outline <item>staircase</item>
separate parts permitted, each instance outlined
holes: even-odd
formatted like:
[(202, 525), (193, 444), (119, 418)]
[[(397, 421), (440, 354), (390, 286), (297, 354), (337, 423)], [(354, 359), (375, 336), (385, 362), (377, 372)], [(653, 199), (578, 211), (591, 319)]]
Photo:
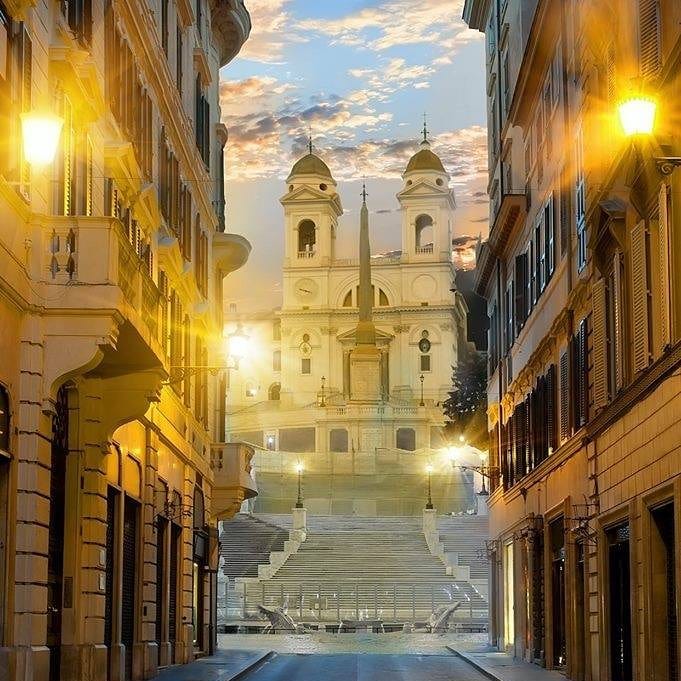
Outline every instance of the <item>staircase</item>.
[(220, 580), (220, 585), (218, 598), (221, 615), (220, 619), (224, 622), (234, 617), (238, 617), (241, 609), (241, 600), (235, 590), (235, 578), (258, 578), (258, 566), (268, 564), (272, 551), (282, 551), (288, 536), (287, 530), (250, 515), (239, 513), (229, 521), (221, 523), (220, 542), (220, 552), (222, 573), (227, 577), (225, 581)]
[[(429, 551), (422, 528), (422, 519), (418, 517), (401, 517), (308, 516), (306, 539), (295, 553), (291, 554), (269, 579), (244, 580), (243, 616), (250, 619), (258, 615), (257, 605), (285, 608), (297, 621), (318, 624), (324, 622), (337, 623), (342, 620), (378, 619), (398, 625), (407, 622), (424, 621), (440, 606), (462, 603), (455, 616), (461, 622), (481, 621), (486, 618), (487, 604), (480, 592), (470, 583), (447, 576), (444, 563)], [(290, 528), (291, 516), (265, 515), (267, 525), (283, 528)]]
[(485, 541), (489, 536), (489, 525), (487, 516), (465, 516), (438, 516), (437, 524), (440, 540), (446, 554), (456, 559), (459, 565), (464, 565), (470, 567), (470, 580), (488, 580), (489, 570), (485, 549)]

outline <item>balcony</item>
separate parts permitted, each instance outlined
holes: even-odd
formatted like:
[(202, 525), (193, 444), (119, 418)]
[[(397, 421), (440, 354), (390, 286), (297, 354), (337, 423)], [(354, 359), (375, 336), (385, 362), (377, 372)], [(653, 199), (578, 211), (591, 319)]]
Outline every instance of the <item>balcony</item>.
[(525, 216), (527, 209), (526, 193), (524, 190), (508, 189), (503, 191), (496, 213), (490, 226), (489, 244), (492, 251), (498, 254), (502, 252), (508, 240), (517, 221)]
[(314, 258), (315, 254), (315, 250), (307, 250), (303, 251), (298, 251), (297, 254), (298, 259), (310, 259)]
[(211, 446), (211, 466), (214, 476), (212, 495), (212, 504), (213, 514), (217, 520), (227, 520), (234, 516), (239, 510), (243, 501), (257, 496), (257, 485), (251, 476), (251, 460), (254, 455), (255, 451), (252, 447), (243, 443), (218, 443)]
[[(33, 243), (40, 242), (40, 247), (31, 250), (32, 278), (42, 286), (41, 297), (52, 318), (56, 318), (61, 314), (99, 321), (98, 325), (108, 329), (112, 347), (120, 347), (119, 337), (123, 326), (127, 326), (126, 337), (137, 337), (141, 368), (159, 367), (162, 363), (163, 355), (158, 336), (160, 294), (154, 282), (147, 272), (148, 266), (137, 254), (125, 236), (122, 224), (113, 217), (55, 216), (42, 218), (40, 223), (33, 225)], [(86, 336), (88, 324), (83, 320), (83, 331)]]
[(218, 49), (220, 66), (224, 66), (236, 56), (249, 36), (251, 29), (251, 21), (250, 16), (244, 4), (244, 0), (210, 0), (211, 22), (214, 38)]

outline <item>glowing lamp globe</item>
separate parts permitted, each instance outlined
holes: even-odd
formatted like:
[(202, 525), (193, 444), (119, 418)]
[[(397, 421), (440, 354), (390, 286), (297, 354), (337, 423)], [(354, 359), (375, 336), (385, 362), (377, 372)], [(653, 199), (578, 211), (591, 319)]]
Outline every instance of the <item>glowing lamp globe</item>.
[(426, 471), (429, 475), (430, 474), (433, 472), (433, 466), (430, 464), (429, 463), (426, 467)]
[(301, 473), (303, 470), (303, 466), (301, 463), (297, 463), (299, 464), (296, 464), (295, 469), (297, 473)]
[(652, 133), (654, 125), (657, 105), (654, 100), (646, 97), (639, 96), (627, 99), (620, 103), (618, 109), (619, 116), (623, 131), (626, 136), (641, 135), (648, 135)]
[(64, 121), (61, 117), (48, 113), (34, 112), (21, 114), (21, 119), (24, 157), (28, 163), (35, 167), (50, 165), (54, 160), (59, 143), (60, 136)]
[(239, 326), (236, 331), (228, 336), (227, 341), (227, 350), (228, 356), (237, 362), (237, 363), (245, 358), (248, 354), (250, 346), (248, 336), (243, 333), (240, 326)]

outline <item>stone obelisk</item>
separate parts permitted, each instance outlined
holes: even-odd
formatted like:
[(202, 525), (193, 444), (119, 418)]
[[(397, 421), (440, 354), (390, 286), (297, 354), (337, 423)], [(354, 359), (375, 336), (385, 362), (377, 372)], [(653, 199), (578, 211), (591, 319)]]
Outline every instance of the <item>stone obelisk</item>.
[(376, 331), (373, 319), (373, 296), (371, 280), (371, 271), (368, 209), (366, 202), (366, 188), (363, 186), (363, 201), (360, 214), (360, 226), (359, 253), (360, 257), (359, 274), (359, 319), (355, 339), (355, 347), (350, 354), (350, 399), (355, 402), (377, 402), (382, 399), (381, 380), (381, 353), (376, 344)]

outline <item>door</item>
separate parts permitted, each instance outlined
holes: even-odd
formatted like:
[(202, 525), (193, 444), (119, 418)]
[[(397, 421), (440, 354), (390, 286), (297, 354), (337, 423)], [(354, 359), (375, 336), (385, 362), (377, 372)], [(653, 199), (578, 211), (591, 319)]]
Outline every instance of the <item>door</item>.
[(178, 579), (179, 548), (181, 539), (181, 528), (174, 524), (171, 527), (170, 561), (168, 578), (169, 580), (169, 594), (168, 613), (169, 635), (168, 639), (171, 644), (172, 658), (173, 662), (176, 662), (177, 625)]
[(542, 531), (535, 531), (533, 535), (534, 541), (532, 567), (532, 624), (533, 658), (537, 661), (543, 661), (545, 656), (545, 624), (544, 620), (545, 614), (544, 604), (545, 600), (544, 586), (545, 582), (544, 575), (544, 536)]
[(104, 622), (104, 642), (107, 647), (108, 664), (106, 669), (110, 670), (110, 655), (113, 642), (114, 584), (115, 571), (116, 525), (118, 493), (114, 488), (108, 486), (107, 495), (107, 519), (105, 557), (105, 599)]
[(168, 524), (166, 520), (159, 517), (157, 523), (156, 584), (156, 611), (155, 626), (156, 632), (155, 637), (160, 655), (161, 644), (164, 640), (163, 632), (163, 628), (165, 617), (166, 602), (165, 595), (165, 572), (164, 567), (167, 526)]
[(125, 652), (125, 681), (132, 679), (133, 659), (133, 651), (136, 629), (135, 625), (136, 615), (136, 589), (137, 543), (138, 504), (126, 496), (124, 510), (123, 543), (122, 598), (121, 627), (121, 642), (124, 646)]
[(577, 571), (575, 577), (575, 622), (574, 627), (575, 643), (573, 648), (574, 652), (574, 656), (571, 660), (572, 674), (573, 681), (583, 681), (585, 674), (585, 668), (586, 648), (585, 650), (586, 636), (585, 597), (585, 544), (582, 542), (576, 544)]
[(651, 600), (655, 610), (651, 644), (653, 652), (652, 663), (655, 681), (679, 681), (678, 658), (678, 634), (676, 605), (677, 597), (674, 504), (668, 503), (651, 511), (651, 549), (650, 553), (651, 591)]
[(47, 635), (46, 640), (49, 651), (49, 681), (59, 681), (60, 676), (63, 575), (64, 514), (65, 496), (66, 460), (68, 453), (68, 390), (62, 386), (58, 391), (52, 423), (50, 487), (50, 507), (48, 533), (47, 614)]
[(629, 524), (616, 527), (608, 533), (608, 556), (609, 560), (608, 571), (610, 589), (609, 594), (609, 621), (611, 681), (632, 681), (632, 650), (631, 597), (629, 546)]
[(566, 663), (566, 609), (565, 586), (565, 563), (566, 557), (564, 531), (564, 524), (562, 518), (551, 523), (550, 528), (551, 554), (552, 561), (551, 568), (551, 592), (552, 614), (552, 637), (553, 643), (551, 664), (555, 667), (563, 667)]

